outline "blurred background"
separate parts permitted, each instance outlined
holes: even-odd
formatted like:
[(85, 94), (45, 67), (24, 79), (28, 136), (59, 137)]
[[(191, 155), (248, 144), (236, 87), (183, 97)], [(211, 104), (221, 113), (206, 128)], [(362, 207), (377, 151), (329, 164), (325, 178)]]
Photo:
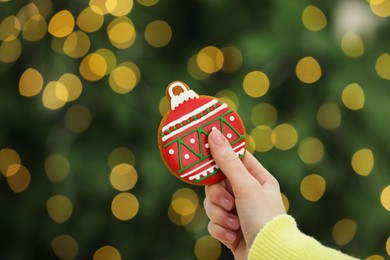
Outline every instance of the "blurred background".
[(30, 1), (0, 0), (0, 211), (0, 259), (232, 259), (231, 252), (207, 233), (208, 220), (203, 208), (204, 188), (180, 182), (163, 166), (157, 146), (157, 131), (160, 121), (168, 108), (164, 90), (171, 81), (180, 80), (186, 83), (197, 93), (219, 97), (241, 115), (247, 131), (247, 147), (279, 180), (286, 210), (295, 217), (301, 230), (327, 245), (363, 259), (388, 259), (390, 255), (390, 63), (390, 0), (293, 1), (151, 0)]

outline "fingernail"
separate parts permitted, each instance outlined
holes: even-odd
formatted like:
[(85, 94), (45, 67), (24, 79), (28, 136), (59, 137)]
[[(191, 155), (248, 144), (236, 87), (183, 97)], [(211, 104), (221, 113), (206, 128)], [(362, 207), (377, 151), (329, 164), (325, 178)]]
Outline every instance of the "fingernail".
[(226, 225), (230, 228), (234, 230), (237, 230), (238, 229), (240, 225), (238, 220), (234, 218), (228, 218), (226, 222)]
[(228, 242), (234, 242), (236, 238), (236, 234), (232, 232), (227, 232), (225, 235), (226, 238)]
[(221, 202), (221, 206), (226, 210), (230, 211), (232, 209), (233, 205), (233, 204), (230, 200), (226, 199), (222, 199)]
[(221, 145), (225, 143), (225, 139), (221, 132), (217, 129), (216, 128), (211, 131), (210, 135), (212, 142), (218, 145)]

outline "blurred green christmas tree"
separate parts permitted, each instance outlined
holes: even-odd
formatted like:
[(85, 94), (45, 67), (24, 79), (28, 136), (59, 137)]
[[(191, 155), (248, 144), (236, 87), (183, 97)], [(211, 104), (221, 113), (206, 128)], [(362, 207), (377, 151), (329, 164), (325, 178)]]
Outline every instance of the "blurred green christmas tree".
[(299, 2), (273, 1), (162, 1), (154, 0), (120, 1), (112, 0), (68, 1), (34, 0), (27, 2), (0, 0), (0, 160), (0, 231), (3, 236), (0, 253), (2, 259), (62, 258), (131, 259), (223, 259), (231, 257), (230, 252), (207, 234), (207, 218), (202, 207), (203, 189), (179, 182), (164, 167), (157, 148), (157, 129), (162, 116), (167, 110), (165, 87), (174, 80), (182, 80), (198, 93), (217, 96), (236, 110), (243, 118), (247, 131), (247, 147), (280, 181), (286, 208), (297, 220), (302, 230), (326, 244), (362, 258), (383, 259), (390, 256), (390, 163), (388, 159), (390, 123), (390, 33), (390, 0), (345, 0), (335, 3), (303, 1)]

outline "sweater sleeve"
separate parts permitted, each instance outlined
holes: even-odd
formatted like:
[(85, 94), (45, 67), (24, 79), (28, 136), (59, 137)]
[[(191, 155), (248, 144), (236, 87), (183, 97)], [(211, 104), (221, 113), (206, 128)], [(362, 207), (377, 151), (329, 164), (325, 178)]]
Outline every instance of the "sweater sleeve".
[(304, 234), (299, 230), (295, 221), (291, 216), (285, 214), (276, 217), (264, 226), (255, 239), (249, 251), (249, 260), (266, 259), (337, 259), (344, 260), (356, 259), (341, 252), (324, 246), (315, 239)]

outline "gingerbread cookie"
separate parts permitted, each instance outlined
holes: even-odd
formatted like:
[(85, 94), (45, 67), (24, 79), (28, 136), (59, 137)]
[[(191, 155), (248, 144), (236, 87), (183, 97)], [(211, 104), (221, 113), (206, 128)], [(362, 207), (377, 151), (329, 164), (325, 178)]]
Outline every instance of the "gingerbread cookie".
[(206, 185), (218, 182), (224, 179), (225, 176), (213, 159), (210, 152), (208, 141), (208, 136), (212, 129), (216, 128), (220, 130), (231, 144), (233, 149), (240, 158), (244, 155), (245, 149), (245, 128), (238, 114), (228, 107), (228, 105), (214, 97), (208, 96), (200, 96), (192, 90), (185, 84), (179, 81), (176, 81), (167, 86), (166, 95), (169, 101), (170, 109), (163, 118), (158, 129), (158, 143), (162, 159), (170, 172), (181, 180), (194, 185)]

